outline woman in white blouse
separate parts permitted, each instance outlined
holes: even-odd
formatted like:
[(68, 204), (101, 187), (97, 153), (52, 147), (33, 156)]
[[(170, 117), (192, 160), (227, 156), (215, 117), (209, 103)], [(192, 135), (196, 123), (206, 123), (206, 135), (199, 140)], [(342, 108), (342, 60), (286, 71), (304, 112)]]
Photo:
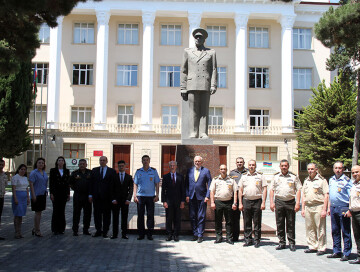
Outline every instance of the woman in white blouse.
[(27, 177), (27, 169), (26, 165), (22, 164), (18, 167), (15, 177), (13, 176), (11, 181), (13, 197), (12, 200), (12, 207), (14, 216), (15, 238), (18, 239), (23, 238), (21, 232), (22, 216), (25, 216), (26, 212), (27, 206), (30, 202), (29, 191), (29, 183)]

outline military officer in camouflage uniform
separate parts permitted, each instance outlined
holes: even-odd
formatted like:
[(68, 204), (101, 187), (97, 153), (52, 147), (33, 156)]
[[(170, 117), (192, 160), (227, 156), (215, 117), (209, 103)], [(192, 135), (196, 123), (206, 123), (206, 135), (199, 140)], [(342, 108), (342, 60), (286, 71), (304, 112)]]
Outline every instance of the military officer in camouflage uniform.
[(255, 246), (256, 248), (260, 247), (261, 231), (261, 226), (262, 212), (265, 208), (265, 204), (267, 195), (267, 183), (262, 173), (256, 171), (256, 161), (251, 159), (248, 163), (248, 167), (249, 171), (247, 173), (243, 174), (239, 182), (239, 186), (238, 190), (239, 196), (239, 210), (243, 211), (244, 223), (244, 232), (245, 242), (244, 246), (249, 246), (254, 244), (252, 237), (252, 224), (254, 224), (254, 234)]
[[(286, 160), (281, 160), (280, 165), (281, 172), (274, 174), (270, 188), (270, 207), (272, 211), (275, 211), (277, 228), (277, 233), (279, 240), (279, 244), (276, 248), (276, 250), (281, 250), (286, 248), (286, 239), (285, 235), (287, 231), (287, 236), (290, 246), (290, 251), (296, 251), (295, 244), (295, 214), (300, 208), (300, 199), (302, 186), (298, 176), (288, 171), (289, 167), (289, 162)], [(275, 203), (274, 200), (274, 195), (275, 197)]]
[(326, 246), (326, 218), (329, 196), (329, 189), (327, 181), (318, 173), (318, 169), (315, 163), (309, 163), (307, 166), (307, 170), (309, 175), (304, 181), (302, 192), (302, 208), (301, 215), (305, 217), (306, 235), (307, 241), (309, 248), (304, 251), (306, 253), (317, 253), (318, 256), (325, 254)]
[[(245, 163), (244, 158), (240, 157), (239, 157), (237, 158), (236, 159), (236, 164), (237, 168), (232, 170), (230, 173), (231, 179), (232, 177), (235, 181), (237, 185), (238, 185), (241, 178), (243, 174), (247, 172), (248, 170), (249, 169), (245, 168)], [(232, 209), (232, 214), (233, 234), (233, 242), (238, 241), (240, 232), (240, 218), (241, 212), (238, 208), (238, 200), (237, 203), (237, 209), (233, 210)]]

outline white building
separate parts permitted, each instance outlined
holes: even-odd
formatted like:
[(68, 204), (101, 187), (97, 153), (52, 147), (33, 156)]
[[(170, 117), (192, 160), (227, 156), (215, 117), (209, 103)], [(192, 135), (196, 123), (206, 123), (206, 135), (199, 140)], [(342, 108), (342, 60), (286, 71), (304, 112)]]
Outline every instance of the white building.
[[(138, 1), (104, 0), (100, 2), (88, 2), (79, 4), (70, 15), (58, 19), (58, 27), (53, 29), (43, 26), (40, 32), (42, 44), (33, 60), (43, 84), (39, 87), (36, 102), (36, 157), (40, 155), (39, 147), (51, 168), (57, 156), (63, 155), (67, 158), (88, 158), (90, 168), (98, 165), (99, 154), (107, 155), (111, 167), (120, 159), (125, 159), (129, 164), (129, 172), (134, 173), (141, 165), (141, 155), (150, 154), (151, 165), (164, 174), (169, 160), (174, 158), (175, 146), (180, 143), (181, 111), (181, 100), (179, 84), (183, 48), (193, 46), (192, 30), (198, 27), (206, 28), (209, 34), (205, 45), (217, 51), (219, 84), (217, 93), (211, 97), (209, 133), (215, 144), (221, 146), (222, 161), (235, 168), (235, 157), (242, 156), (247, 160), (254, 158), (258, 161), (258, 167), (263, 168), (262, 162), (273, 163), (273, 169), (282, 158), (291, 161), (291, 171), (298, 172), (298, 163), (293, 157), (297, 149), (294, 131), (293, 112), (307, 105), (312, 93), (310, 89), (324, 80), (329, 84), (333, 75), (326, 69), (325, 62), (330, 53), (314, 36), (314, 25), (331, 4), (327, 1), (295, 1), (288, 3), (266, 0), (188, 0)], [(16, 159), (16, 163), (25, 162), (32, 165), (32, 150)], [(40, 128), (41, 100), (43, 111)], [(34, 121), (31, 113), (30, 120), (31, 128)], [(44, 134), (39, 135), (41, 127)]]

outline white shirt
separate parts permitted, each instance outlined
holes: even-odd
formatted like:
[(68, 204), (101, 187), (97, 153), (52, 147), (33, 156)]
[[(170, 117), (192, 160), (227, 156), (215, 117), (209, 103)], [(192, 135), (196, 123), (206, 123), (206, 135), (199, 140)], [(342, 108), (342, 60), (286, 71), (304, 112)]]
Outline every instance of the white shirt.
[(11, 180), (11, 185), (15, 185), (16, 186), (15, 190), (18, 191), (26, 191), (27, 187), (28, 189), (29, 183), (27, 177), (23, 176), (21, 176), (18, 174), (14, 175)]

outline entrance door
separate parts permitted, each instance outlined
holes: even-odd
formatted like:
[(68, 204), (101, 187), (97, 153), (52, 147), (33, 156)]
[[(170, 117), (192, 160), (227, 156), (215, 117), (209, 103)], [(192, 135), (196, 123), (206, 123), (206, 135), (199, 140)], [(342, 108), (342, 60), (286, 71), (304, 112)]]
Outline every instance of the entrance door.
[(161, 177), (166, 174), (170, 172), (169, 163), (171, 161), (175, 161), (176, 159), (175, 154), (176, 156), (176, 146), (169, 146), (163, 145), (162, 147), (162, 151), (161, 170)]
[(219, 146), (219, 154), (220, 164), (223, 164), (227, 165), (227, 146)]
[(114, 145), (113, 148), (113, 167), (118, 173), (118, 167), (117, 162), (121, 160), (124, 160), (126, 163), (126, 168), (125, 172), (128, 174), (130, 174), (130, 154), (131, 146), (129, 145)]

